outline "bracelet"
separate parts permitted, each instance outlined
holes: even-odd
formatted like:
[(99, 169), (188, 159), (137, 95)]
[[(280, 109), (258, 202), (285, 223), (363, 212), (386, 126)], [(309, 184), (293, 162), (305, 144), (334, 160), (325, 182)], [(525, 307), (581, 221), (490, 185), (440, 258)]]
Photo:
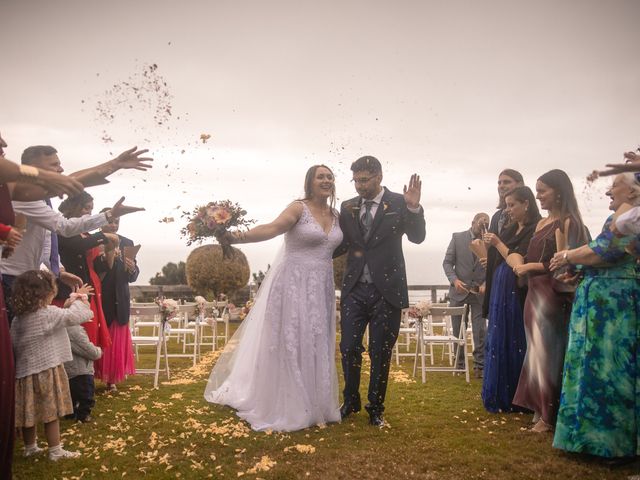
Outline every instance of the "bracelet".
[(563, 258), (567, 265), (572, 265), (569, 259), (568, 252), (570, 251), (566, 250), (565, 251), (563, 255)]
[(35, 167), (30, 165), (25, 165), (21, 164), (20, 166), (19, 164), (19, 171), (21, 176), (26, 177), (34, 178), (39, 176), (39, 172), (38, 168)]

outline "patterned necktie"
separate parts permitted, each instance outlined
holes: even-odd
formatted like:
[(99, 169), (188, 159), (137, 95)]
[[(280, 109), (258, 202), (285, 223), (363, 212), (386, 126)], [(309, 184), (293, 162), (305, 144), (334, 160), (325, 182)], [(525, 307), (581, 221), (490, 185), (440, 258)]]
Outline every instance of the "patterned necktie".
[(373, 218), (371, 210), (374, 202), (371, 200), (364, 201), (365, 209), (365, 214), (361, 217), (361, 221), (363, 229), (363, 233), (364, 233), (366, 237), (369, 232), (373, 222)]
[[(59, 277), (60, 271), (59, 261), (58, 242), (58, 238), (56, 232), (51, 232), (50, 258), (50, 265), (52, 273), (57, 277)], [(49, 199), (44, 200), (48, 206), (52, 209), (52, 205)]]

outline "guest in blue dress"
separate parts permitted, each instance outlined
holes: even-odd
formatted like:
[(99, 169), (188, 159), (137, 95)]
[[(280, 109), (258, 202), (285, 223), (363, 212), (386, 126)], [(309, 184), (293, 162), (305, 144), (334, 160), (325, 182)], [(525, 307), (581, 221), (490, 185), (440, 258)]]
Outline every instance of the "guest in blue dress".
[(513, 406), (512, 401), (515, 393), (526, 351), (526, 339), (523, 321), (523, 308), (527, 288), (525, 283), (519, 285), (512, 268), (506, 260), (509, 255), (516, 254), (524, 257), (540, 216), (533, 193), (528, 187), (520, 186), (505, 194), (506, 210), (512, 222), (504, 229), (500, 239), (495, 233), (485, 233), (485, 242), (494, 247), (501, 254), (493, 276), (489, 305), (489, 322), (485, 350), (485, 363), (482, 393), (483, 403), (487, 411), (494, 413), (500, 412), (523, 411), (520, 407)]

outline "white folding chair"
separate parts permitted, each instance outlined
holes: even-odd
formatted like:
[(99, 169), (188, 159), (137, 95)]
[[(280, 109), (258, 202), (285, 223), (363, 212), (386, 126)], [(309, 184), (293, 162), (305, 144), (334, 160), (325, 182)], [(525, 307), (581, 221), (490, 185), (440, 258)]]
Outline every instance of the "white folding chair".
[[(177, 335), (178, 341), (182, 343), (182, 353), (169, 353), (167, 357), (185, 357), (192, 358), (193, 365), (196, 365), (199, 354), (199, 347), (198, 336), (199, 330), (195, 324), (191, 326), (189, 324), (189, 319), (195, 316), (195, 304), (179, 305), (177, 315), (174, 317), (178, 319), (177, 327), (171, 326), (169, 331), (173, 335)], [(188, 345), (192, 347), (192, 352), (188, 353), (186, 349)], [(188, 337), (192, 340), (189, 344)]]
[[(409, 309), (402, 309), (401, 323), (397, 340), (394, 346), (396, 360), (396, 364), (400, 366), (400, 357), (407, 356), (413, 357), (414, 353), (409, 351), (412, 340), (415, 341), (417, 337), (417, 321), (409, 316)], [(400, 347), (405, 347), (406, 352), (400, 352)]]
[[(440, 309), (451, 307), (446, 303), (436, 303), (431, 306), (433, 312), (425, 319), (424, 326), (426, 335), (453, 335), (453, 330), (452, 323), (450, 315), (442, 314)], [(453, 365), (454, 353), (453, 343), (443, 343), (442, 346), (441, 360), (444, 361), (446, 355), (448, 358), (449, 365)], [(429, 344), (429, 355), (431, 365), (434, 365), (435, 359), (433, 352), (433, 344)]]
[(215, 301), (215, 306), (219, 313), (219, 315), (216, 319), (216, 323), (224, 323), (224, 335), (219, 334), (216, 325), (215, 338), (216, 344), (219, 338), (223, 338), (224, 340), (223, 347), (229, 339), (229, 326), (230, 314), (228, 306), (228, 301)]
[[(426, 371), (464, 372), (466, 377), (466, 381), (470, 382), (468, 358), (466, 354), (466, 345), (467, 341), (466, 334), (465, 321), (468, 315), (468, 304), (460, 307), (432, 307), (430, 316), (434, 317), (446, 317), (448, 322), (453, 315), (461, 315), (462, 319), (460, 329), (456, 334), (447, 330), (440, 334), (429, 334), (427, 329), (422, 324), (418, 331), (418, 335), (417, 346), (415, 354), (413, 374), (415, 377), (418, 366), (418, 360), (420, 356), (420, 366), (422, 377), (422, 382), (426, 383)], [(450, 345), (457, 346), (455, 357), (452, 365), (447, 366), (433, 365), (426, 365), (426, 349), (427, 345), (431, 349), (433, 345), (443, 346)], [(457, 368), (457, 362), (459, 354), (463, 356), (464, 368)]]
[[(198, 359), (201, 355), (201, 347), (211, 347), (212, 352), (216, 350), (217, 317), (220, 315), (215, 306), (215, 302), (206, 302), (204, 305), (204, 313), (200, 315), (196, 314), (188, 321), (187, 325), (198, 329)], [(185, 345), (189, 346), (191, 344), (188, 343)], [(208, 330), (210, 333), (206, 334)]]
[[(164, 356), (165, 362), (165, 366), (164, 370), (169, 381), (170, 373), (168, 361), (166, 339), (164, 333), (164, 328), (162, 328), (160, 310), (158, 306), (154, 304), (153, 306), (141, 306), (131, 305), (130, 326), (132, 333), (131, 340), (135, 347), (136, 359), (137, 364), (139, 355), (138, 348), (142, 346), (155, 346), (156, 357), (155, 362), (155, 368), (140, 369), (136, 367), (136, 373), (145, 374), (154, 373), (154, 388), (158, 387), (161, 357)], [(143, 335), (139, 328), (144, 327), (152, 329), (151, 335)]]
[(475, 343), (473, 338), (473, 334), (472, 321), (467, 321), (468, 325), (465, 331), (465, 337), (467, 341), (465, 347), (466, 354), (468, 358), (473, 358), (473, 352), (475, 349)]
[[(141, 328), (149, 327), (152, 328), (152, 335), (157, 335), (157, 331), (160, 319), (160, 313), (159, 306), (155, 303), (131, 303), (130, 308), (130, 327), (132, 335), (139, 335)], [(152, 311), (156, 313), (151, 314)]]

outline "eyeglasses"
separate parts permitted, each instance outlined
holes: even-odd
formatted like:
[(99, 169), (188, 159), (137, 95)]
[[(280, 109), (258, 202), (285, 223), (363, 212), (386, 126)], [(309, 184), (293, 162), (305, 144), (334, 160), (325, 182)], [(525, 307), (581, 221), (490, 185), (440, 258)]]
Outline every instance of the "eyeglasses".
[(368, 183), (371, 179), (375, 178), (377, 175), (373, 175), (368, 177), (352, 178), (351, 181), (352, 182), (356, 184), (364, 184)]

